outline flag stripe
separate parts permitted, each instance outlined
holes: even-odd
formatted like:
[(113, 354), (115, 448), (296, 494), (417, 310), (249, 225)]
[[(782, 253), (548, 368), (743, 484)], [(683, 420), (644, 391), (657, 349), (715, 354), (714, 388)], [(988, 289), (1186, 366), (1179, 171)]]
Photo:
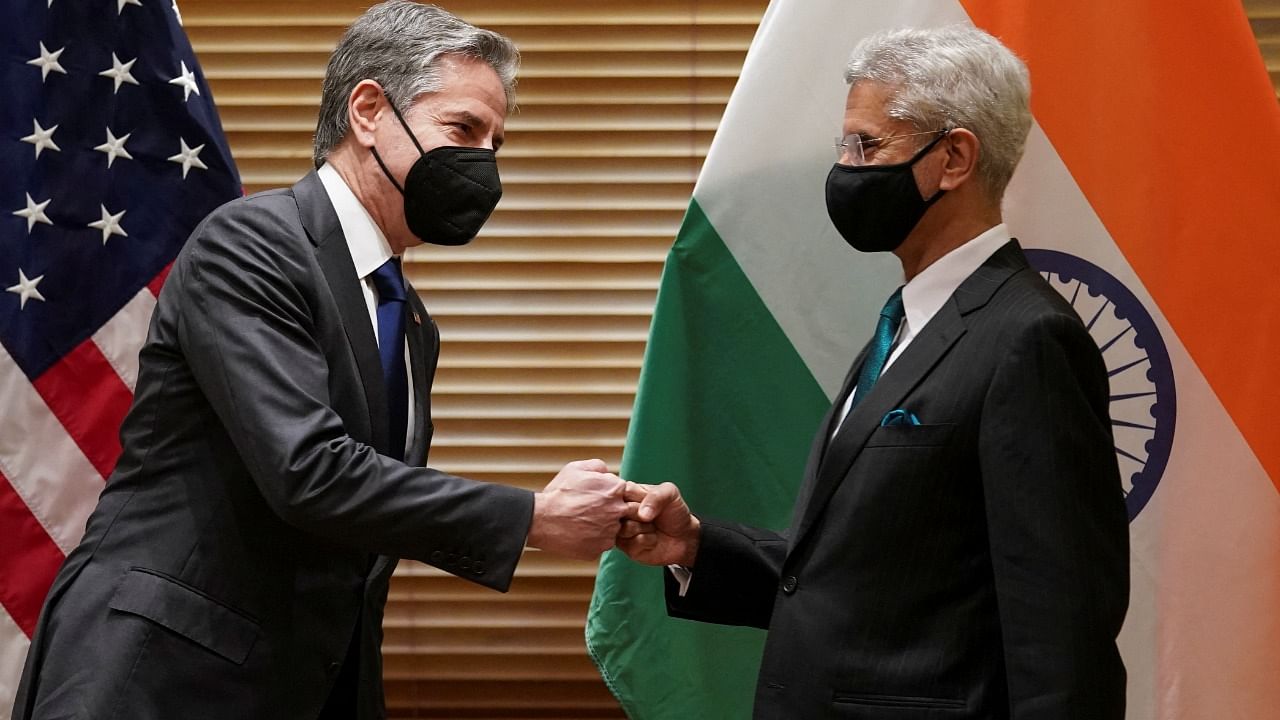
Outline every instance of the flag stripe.
[[(676, 480), (690, 505), (711, 516), (728, 517), (762, 527), (785, 527), (812, 436), (829, 401), (695, 199), (690, 207), (665, 267), (622, 463), (622, 475), (641, 484)], [(605, 555), (588, 619), (588, 648), (606, 680), (632, 718), (749, 717), (753, 682), (759, 663), (762, 635), (754, 629), (715, 626), (667, 618), (661, 600), (661, 569), (640, 567), (616, 551)], [(657, 698), (646, 692), (655, 674), (669, 691)], [(722, 650), (714, 663), (699, 662), (708, 646)], [(708, 702), (716, 703), (715, 714), (700, 709)], [(691, 478), (707, 479), (702, 483), (684, 482)]]
[(1264, 363), (1240, 363), (1241, 358), (1280, 357), (1280, 333), (1258, 331), (1280, 314), (1280, 295), (1274, 292), (1273, 268), (1280, 266), (1280, 184), (1275, 181), (1275, 158), (1280, 157), (1280, 110), (1240, 3), (1190, 3), (1156, 13), (1145, 3), (1029, 3), (1022, 0), (962, 0), (975, 23), (999, 36), (1027, 61), (1033, 76), (1035, 114), (1097, 213), (1154, 298), (1275, 483), (1280, 483), (1280, 436), (1272, 423), (1273, 373)]
[(0, 526), (5, 528), (6, 535), (5, 542), (0, 544), (0, 604), (29, 638), (33, 633), (44, 598), (64, 557), (5, 476), (0, 472)]
[[(966, 21), (963, 9), (955, 2), (930, 2), (926, 10), (908, 3), (872, 3), (843, 0), (807, 0), (779, 7), (777, 17), (766, 16), (755, 38), (695, 187), (694, 196), (758, 294), (829, 397), (834, 395), (857, 351), (874, 330), (878, 310), (902, 278), (900, 263), (889, 253), (867, 254), (853, 253), (828, 220), (823, 186), (834, 159), (832, 141), (839, 131), (847, 90), (840, 78), (851, 47), (845, 42), (813, 42), (813, 35), (838, 26), (859, 34), (902, 25), (946, 24)], [(787, 112), (787, 131), (779, 134), (777, 113), (760, 111), (767, 107), (804, 110)], [(797, 27), (811, 28), (812, 32), (795, 33)], [(768, 148), (768, 152), (750, 151), (746, 148)]]
[(11, 700), (15, 697), (17, 685), (30, 641), (28, 637), (6, 612), (0, 611), (0, 698), (6, 703), (0, 706), (0, 720), (8, 720)]
[(147, 287), (153, 296), (158, 297), (165, 281), (174, 264), (170, 262), (148, 283)]
[(135, 388), (138, 370), (138, 340), (146, 335), (152, 313), (156, 305), (156, 296), (148, 287), (140, 291), (114, 316), (93, 334), (93, 342), (131, 393)]
[(118, 431), (132, 400), (131, 392), (92, 339), (88, 339), (66, 354), (33, 382), (34, 387), (102, 477), (109, 476), (121, 452)]
[(68, 552), (79, 542), (87, 518), (94, 506), (103, 486), (102, 478), (32, 386), (7, 351), (0, 345), (0, 395), (5, 398), (4, 412), (0, 412), (0, 469), (29, 507), (30, 511), (64, 552)]

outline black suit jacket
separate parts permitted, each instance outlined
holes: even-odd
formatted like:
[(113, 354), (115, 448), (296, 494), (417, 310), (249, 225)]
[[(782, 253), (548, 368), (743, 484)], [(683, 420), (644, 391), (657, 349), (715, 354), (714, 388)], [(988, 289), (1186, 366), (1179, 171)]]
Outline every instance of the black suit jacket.
[(438, 332), (414, 292), (408, 297), (421, 323), (407, 323), (417, 420), (406, 463), (389, 458), (387, 402), (373, 330), (338, 217), (314, 172), (290, 189), (258, 194), (220, 207), (196, 229), (177, 260), (161, 294), (144, 348), (134, 402), (121, 430), (123, 453), (90, 519), (82, 542), (66, 559), (46, 600), (19, 688), (14, 717), (143, 720), (316, 718), (330, 697), (342, 698), (344, 717), (373, 718), (383, 716), (380, 649), (382, 611), (396, 557), (416, 558), (495, 589), (508, 588), (531, 521), (532, 495), (526, 491), (459, 478), (423, 467), (431, 435), (429, 392), (437, 358)]
[[(1016, 242), (1010, 242), (968, 278), (848, 416), (834, 440), (827, 439), (863, 358), (856, 360), (841, 395), (816, 434), (790, 530), (783, 534), (708, 519), (688, 593), (680, 598), (668, 576), (668, 608), (677, 617), (769, 629), (754, 703), (757, 718), (976, 719), (1120, 720), (1125, 712), (1125, 672), (1115, 643), (1128, 602), (1128, 529), (1108, 415), (1108, 380), (1098, 349), (1072, 308), (1028, 266)], [(886, 413), (899, 408), (914, 412), (921, 425), (880, 425)]]

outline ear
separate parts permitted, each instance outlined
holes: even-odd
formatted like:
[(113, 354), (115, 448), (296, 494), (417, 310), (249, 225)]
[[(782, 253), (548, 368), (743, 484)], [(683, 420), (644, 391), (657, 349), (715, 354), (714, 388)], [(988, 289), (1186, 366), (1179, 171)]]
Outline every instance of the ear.
[(941, 190), (952, 190), (968, 182), (975, 173), (980, 151), (980, 142), (974, 133), (964, 128), (952, 129), (943, 142), (946, 149), (946, 157), (939, 186)]
[(374, 132), (378, 119), (387, 108), (386, 99), (382, 88), (375, 80), (363, 79), (354, 87), (348, 99), (347, 110), (351, 136), (363, 147), (370, 148), (374, 146)]

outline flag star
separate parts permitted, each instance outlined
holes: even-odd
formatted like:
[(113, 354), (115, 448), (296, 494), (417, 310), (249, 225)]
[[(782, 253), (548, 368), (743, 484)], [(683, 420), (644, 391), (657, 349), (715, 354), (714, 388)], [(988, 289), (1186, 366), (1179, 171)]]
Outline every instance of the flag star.
[(181, 152), (166, 159), (169, 161), (182, 164), (183, 170), (183, 178), (186, 178), (189, 170), (192, 166), (202, 169), (208, 169), (206, 165), (199, 159), (198, 155), (204, 148), (203, 144), (190, 148), (182, 137), (180, 138), (181, 148)]
[(122, 13), (123, 9), (126, 5), (130, 5), (141, 6), (140, 0), (117, 0), (118, 4), (118, 15)]
[(13, 215), (25, 218), (28, 224), (28, 233), (30, 233), (36, 223), (41, 223), (52, 225), (52, 222), (45, 212), (45, 208), (50, 204), (50, 199), (40, 203), (36, 203), (28, 192), (26, 195), (26, 208), (15, 211), (13, 211)]
[(173, 0), (172, 5), (172, 9), (180, 26), (183, 24), (181, 13), (178, 7), (176, 0)]
[(105, 205), (100, 205), (102, 215), (102, 219), (88, 224), (88, 227), (101, 230), (103, 246), (107, 243), (108, 239), (113, 235), (117, 235), (128, 237), (128, 233), (124, 231), (120, 225), (120, 221), (124, 216), (126, 211), (122, 211), (113, 215), (105, 208)]
[(200, 94), (199, 89), (196, 83), (194, 73), (188, 70), (183, 60), (182, 62), (180, 75), (168, 81), (169, 84), (178, 85), (182, 87), (184, 91), (184, 102), (188, 100), (190, 94), (194, 92), (198, 95)]
[(118, 138), (115, 137), (109, 128), (106, 128), (107, 138), (106, 142), (93, 149), (107, 154), (107, 165), (109, 169), (112, 163), (116, 157), (122, 157), (126, 159), (133, 159), (132, 155), (124, 148), (125, 143), (129, 140), (131, 133)]
[(138, 86), (138, 82), (131, 73), (131, 68), (137, 59), (135, 58), (126, 63), (122, 63), (114, 52), (112, 54), (112, 68), (100, 72), (99, 75), (114, 79), (114, 87), (113, 94), (118, 91), (122, 84), (127, 82)]
[(19, 279), (17, 284), (6, 288), (7, 292), (18, 294), (20, 298), (20, 310), (25, 308), (25, 303), (32, 298), (42, 301), (46, 300), (37, 289), (37, 285), (43, 280), (44, 275), (39, 276), (32, 279), (28, 279), (23, 270), (19, 267)]
[(24, 136), (21, 140), (35, 145), (35, 152), (37, 159), (46, 147), (55, 151), (60, 151), (60, 149), (52, 139), (53, 134), (58, 128), (58, 124), (46, 129), (42, 128), (37, 120), (33, 120), (34, 131), (32, 135)]
[(64, 47), (52, 52), (50, 52), (42, 42), (39, 42), (40, 56), (27, 61), (28, 65), (38, 66), (41, 70), (42, 76), (42, 83), (51, 71), (66, 74), (68, 73), (58, 61), (59, 57), (65, 49)]

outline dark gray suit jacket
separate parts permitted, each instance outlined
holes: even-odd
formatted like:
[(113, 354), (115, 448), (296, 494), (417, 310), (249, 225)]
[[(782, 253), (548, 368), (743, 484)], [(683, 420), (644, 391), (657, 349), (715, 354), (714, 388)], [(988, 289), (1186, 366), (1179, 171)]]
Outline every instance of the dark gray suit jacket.
[(414, 292), (408, 294), (419, 323), (407, 322), (417, 421), (406, 463), (388, 458), (387, 402), (373, 330), (338, 217), (314, 172), (293, 187), (235, 201), (216, 210), (195, 230), (176, 262), (161, 294), (144, 348), (134, 402), (121, 430), (123, 453), (89, 520), (83, 542), (68, 556), (46, 600), (18, 691), (14, 718), (82, 718), (86, 720), (315, 719), (329, 698), (342, 699), (341, 717), (375, 718), (384, 715), (380, 654), (382, 614), (396, 557), (416, 558), (497, 590), (508, 588), (531, 521), (532, 495), (528, 491), (466, 480), (423, 467), (432, 432), (429, 396), (438, 350), (438, 332)]
[[(868, 720), (998, 719), (1121, 720), (1125, 710), (1125, 672), (1115, 643), (1128, 602), (1128, 528), (1109, 420), (1107, 375), (1097, 347), (1071, 307), (1029, 267), (1016, 242), (1010, 242), (969, 277), (850, 414), (833, 440), (827, 440), (863, 359), (856, 360), (840, 396), (817, 433), (789, 532), (777, 533), (724, 522), (704, 521), (694, 577), (683, 599), (668, 576), (668, 610), (676, 617), (769, 629), (755, 699), (756, 718), (860, 718)], [(880, 425), (887, 412), (900, 408), (915, 413), (921, 425)]]

